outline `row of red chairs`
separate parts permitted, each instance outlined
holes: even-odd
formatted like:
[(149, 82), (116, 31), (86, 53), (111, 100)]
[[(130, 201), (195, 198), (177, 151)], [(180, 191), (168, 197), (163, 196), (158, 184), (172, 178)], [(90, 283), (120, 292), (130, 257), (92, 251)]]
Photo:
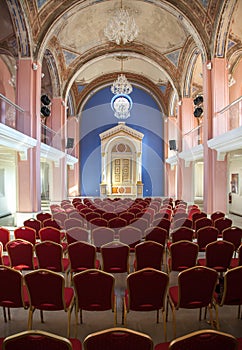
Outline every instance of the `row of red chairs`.
[(83, 341), (83, 347), (79, 340), (75, 338), (68, 339), (64, 337), (58, 336), (52, 333), (38, 330), (34, 331), (24, 331), (4, 338), (0, 338), (0, 349), (13, 350), (20, 348), (27, 350), (32, 350), (33, 348), (37, 350), (46, 349), (55, 349), (58, 347), (59, 350), (97, 350), (108, 349), (111, 345), (112, 349), (121, 350), (177, 350), (185, 349), (208, 350), (241, 350), (242, 346), (242, 338), (237, 338), (230, 334), (216, 330), (206, 329), (192, 332), (177, 338), (170, 342), (165, 342), (154, 345), (152, 338), (147, 334), (126, 328), (115, 327), (88, 334)]

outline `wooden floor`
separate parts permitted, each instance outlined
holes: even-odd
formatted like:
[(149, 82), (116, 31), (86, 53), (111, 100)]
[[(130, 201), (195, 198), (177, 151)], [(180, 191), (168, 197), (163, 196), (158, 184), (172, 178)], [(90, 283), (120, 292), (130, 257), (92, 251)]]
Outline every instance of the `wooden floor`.
[[(163, 330), (162, 317), (160, 317), (160, 323), (156, 324), (156, 312), (132, 312), (128, 313), (127, 322), (127, 327), (147, 334), (151, 336), (155, 344), (159, 343), (164, 341)], [(91, 312), (83, 311), (83, 324), (78, 326), (78, 337), (81, 341), (89, 334), (96, 331), (108, 328), (113, 327), (113, 315), (111, 311), (99, 312)], [(35, 310), (33, 325), (33, 329), (41, 329), (61, 335), (66, 336), (67, 326), (67, 314), (61, 311), (55, 312), (44, 312), (45, 323), (41, 324), (39, 312)], [(206, 320), (198, 321), (198, 310), (184, 310), (180, 309), (177, 313), (177, 337), (196, 330), (210, 328), (212, 327)], [(231, 334), (237, 337), (242, 337), (242, 320), (237, 318), (237, 307), (232, 307), (224, 306), (219, 309), (220, 330)], [(11, 312), (12, 317), (11, 321), (4, 323), (2, 309), (0, 312), (2, 319), (0, 330), (0, 337), (4, 337), (27, 329), (28, 310), (16, 309)], [(116, 284), (116, 292), (118, 304), (118, 326), (121, 327), (122, 299), (126, 285), (126, 274), (115, 274)], [(173, 332), (171, 314), (169, 309), (169, 317), (167, 325), (167, 332), (169, 341), (173, 339)], [(242, 217), (233, 216), (233, 224), (242, 227)], [(170, 285), (176, 284), (177, 277), (177, 273), (172, 272), (170, 275)], [(71, 323), (71, 336), (74, 337), (74, 328), (75, 320), (73, 311)], [(3, 225), (3, 221), (0, 219), (0, 225)], [(131, 258), (131, 267), (132, 265), (132, 256)]]

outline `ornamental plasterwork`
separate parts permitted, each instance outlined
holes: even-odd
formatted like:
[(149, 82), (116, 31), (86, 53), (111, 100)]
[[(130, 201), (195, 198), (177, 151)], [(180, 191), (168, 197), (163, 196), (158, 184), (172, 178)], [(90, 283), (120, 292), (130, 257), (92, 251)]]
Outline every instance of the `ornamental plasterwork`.
[(121, 121), (118, 125), (104, 132), (99, 135), (101, 140), (102, 141), (109, 138), (113, 137), (118, 134), (121, 135), (122, 132), (124, 136), (126, 135), (130, 136), (139, 140), (142, 140), (144, 135), (140, 132), (137, 131), (132, 128), (129, 127), (122, 122)]

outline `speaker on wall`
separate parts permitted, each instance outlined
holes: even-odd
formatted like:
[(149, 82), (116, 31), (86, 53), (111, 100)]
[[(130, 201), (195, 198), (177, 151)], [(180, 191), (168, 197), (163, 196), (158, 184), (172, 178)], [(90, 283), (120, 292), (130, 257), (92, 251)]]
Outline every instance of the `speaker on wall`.
[(177, 150), (176, 145), (176, 140), (169, 140), (169, 149), (171, 150), (175, 150), (176, 151)]
[(74, 144), (74, 138), (67, 138), (67, 141), (66, 148), (73, 148)]

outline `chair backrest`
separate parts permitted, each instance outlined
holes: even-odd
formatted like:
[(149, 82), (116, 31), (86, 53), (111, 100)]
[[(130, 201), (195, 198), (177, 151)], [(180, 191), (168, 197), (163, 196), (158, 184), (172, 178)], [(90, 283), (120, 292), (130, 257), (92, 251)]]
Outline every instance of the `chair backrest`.
[(132, 310), (141, 311), (147, 311), (163, 309), (165, 308), (165, 299), (169, 281), (169, 277), (167, 273), (151, 268), (146, 268), (130, 273), (127, 277), (128, 299), (128, 309)]
[(213, 269), (203, 266), (195, 266), (188, 269), (181, 271), (178, 275), (178, 282), (179, 292), (177, 308), (198, 308), (207, 307), (212, 301), (218, 277), (218, 273)]
[(10, 232), (7, 228), (1, 227), (0, 228), (0, 242), (2, 242), (3, 246), (3, 250), (6, 251), (6, 245), (10, 240)]
[(203, 227), (209, 226), (213, 226), (213, 223), (211, 219), (207, 217), (203, 217), (199, 219), (197, 219), (194, 223), (194, 228), (197, 233), (197, 229), (198, 230)]
[(241, 305), (242, 303), (242, 266), (238, 266), (225, 272), (224, 277), (224, 285), (222, 297), (221, 302), (221, 306), (224, 305)]
[(49, 240), (57, 243), (61, 243), (61, 237), (62, 235), (59, 229), (54, 227), (48, 226), (47, 226), (40, 229), (39, 234), (41, 242), (42, 241)]
[(173, 230), (174, 230), (181, 227), (185, 227), (192, 228), (192, 220), (187, 218), (182, 218), (175, 220), (173, 223)]
[(222, 236), (223, 240), (229, 241), (229, 242), (233, 243), (236, 252), (237, 250), (241, 244), (242, 234), (242, 228), (236, 226), (232, 226), (227, 228), (222, 231)]
[(76, 305), (78, 309), (93, 311), (99, 311), (110, 310), (110, 309), (114, 310), (114, 293), (115, 279), (113, 275), (109, 273), (100, 270), (94, 269), (89, 269), (84, 271), (77, 273), (73, 276), (73, 282), (75, 291), (76, 299)]
[(114, 218), (117, 218), (118, 216), (118, 214), (114, 212), (110, 212), (106, 211), (102, 214), (102, 218), (109, 221), (110, 220)]
[(113, 328), (104, 330), (90, 334), (85, 338), (83, 344), (84, 350), (102, 350), (106, 349), (125, 350), (153, 350), (153, 342), (151, 338), (147, 335), (130, 329), (124, 328), (120, 328), (116, 327), (118, 328)]
[(6, 249), (8, 253), (10, 261), (10, 266), (16, 269), (21, 270), (26, 269), (30, 270), (34, 269), (34, 248), (33, 244), (27, 241), (20, 239), (10, 240), (6, 245)]
[(153, 268), (159, 270), (161, 270), (163, 259), (164, 250), (164, 246), (161, 244), (153, 241), (149, 241), (147, 240), (136, 245), (135, 248), (135, 268), (136, 270), (140, 270), (147, 267)]
[(205, 250), (206, 254), (206, 266), (216, 269), (216, 271), (220, 272), (224, 272), (230, 267), (230, 263), (233, 255), (234, 249), (234, 245), (231, 243), (227, 241), (222, 240), (219, 240), (212, 242), (207, 245)]
[(65, 282), (64, 276), (56, 272), (45, 269), (39, 269), (30, 272), (24, 275), (24, 281), (28, 291), (29, 297), (30, 306), (39, 309), (43, 309), (44, 305), (48, 304), (50, 309), (50, 304), (52, 310), (61, 310), (66, 309), (64, 294), (64, 290)]
[(172, 241), (173, 243), (179, 241), (183, 240), (192, 241), (193, 239), (194, 232), (193, 231), (191, 228), (184, 227), (182, 226), (171, 233)]
[(168, 266), (170, 271), (181, 271), (188, 268), (192, 267), (196, 265), (199, 248), (197, 244), (193, 242), (184, 240), (183, 240), (171, 244), (169, 249), (170, 255), (170, 259), (168, 259)]
[(212, 226), (206, 226), (201, 228), (196, 232), (197, 239), (197, 243), (199, 246), (199, 251), (205, 251), (206, 245), (217, 240), (218, 236), (218, 229)]
[[(47, 332), (39, 330), (28, 330), (23, 332), (12, 335), (5, 338), (2, 346), (4, 350), (14, 350), (18, 349), (31, 350), (33, 349), (38, 350), (46, 349), (57, 350), (72, 350), (72, 344), (70, 340), (64, 337)], [(81, 343), (75, 338), (75, 343), (77, 342), (79, 346), (78, 349), (81, 350)]]
[(149, 240), (157, 242), (165, 246), (167, 238), (167, 230), (157, 226), (152, 226), (154, 227), (150, 227), (145, 230), (145, 240)]
[(39, 231), (42, 226), (42, 225), (41, 221), (33, 218), (32, 218), (25, 220), (23, 223), (25, 227), (29, 227), (34, 229), (36, 232), (36, 238), (39, 238)]
[(70, 217), (65, 220), (64, 222), (64, 226), (65, 230), (72, 229), (70, 228), (77, 227), (83, 227), (83, 219), (80, 215), (79, 213), (78, 216), (79, 214), (79, 218), (74, 217)]
[(92, 242), (96, 247), (98, 251), (100, 251), (100, 247), (105, 244), (113, 241), (114, 239), (114, 230), (110, 228), (106, 227), (98, 227), (94, 229), (93, 229), (91, 234), (92, 236)]
[(95, 218), (90, 221), (90, 225), (91, 223), (92, 230), (99, 227), (108, 227), (108, 220), (105, 219), (101, 217), (99, 218)]
[(129, 272), (129, 256), (130, 248), (128, 245), (118, 241), (112, 241), (112, 242), (102, 245), (100, 249), (102, 258), (102, 269), (107, 272), (114, 273), (120, 273)]
[(222, 235), (222, 231), (227, 228), (232, 226), (232, 219), (225, 217), (217, 219), (214, 221), (214, 225), (219, 231), (219, 235)]
[(148, 220), (142, 217), (137, 217), (129, 221), (130, 226), (136, 227), (137, 228), (141, 230), (142, 234), (143, 237), (144, 235), (144, 231), (148, 228), (149, 224), (148, 226)]
[(108, 222), (108, 227), (116, 229), (118, 229), (122, 227), (127, 226), (127, 221), (124, 219), (120, 217), (115, 217), (117, 218), (110, 219)]
[(210, 216), (213, 222), (214, 223), (217, 219), (225, 217), (225, 213), (220, 211), (216, 211), (214, 212), (210, 215)]
[(36, 215), (36, 219), (39, 220), (42, 224), (43, 222), (43, 221), (47, 219), (52, 218), (52, 214), (48, 212), (41, 212)]
[(62, 245), (59, 244), (51, 241), (42, 241), (44, 242), (37, 243), (35, 247), (35, 250), (38, 263), (38, 268), (51, 270), (54, 271), (59, 272), (63, 272), (63, 266), (62, 261), (63, 253), (63, 249)]
[(67, 249), (68, 251), (68, 255), (70, 260), (71, 270), (74, 271), (80, 271), (88, 269), (95, 268), (96, 254), (96, 250), (95, 246), (86, 242), (81, 241), (77, 241), (68, 245)]
[(83, 241), (88, 242), (89, 238), (89, 233), (88, 229), (87, 229), (80, 227), (73, 227), (69, 229), (67, 229), (66, 234), (66, 239), (68, 244), (70, 244), (77, 241)]
[(134, 248), (136, 245), (137, 244), (141, 242), (142, 236), (142, 232), (139, 228), (130, 226), (127, 226), (122, 228), (118, 231), (119, 237), (119, 241), (128, 245), (129, 245), (130, 248)]
[(14, 235), (15, 239), (23, 239), (27, 241), (32, 243), (34, 246), (36, 243), (36, 230), (30, 227), (24, 226), (20, 227), (19, 227), (14, 230)]
[(1, 286), (0, 291), (0, 306), (5, 307), (23, 307), (24, 305), (23, 292), (23, 278), (21, 272), (18, 271), (12, 268), (5, 266), (0, 266), (0, 282)]
[(58, 221), (53, 218), (49, 218), (49, 219), (44, 220), (42, 224), (44, 228), (45, 227), (52, 227), (57, 229), (61, 229), (60, 224), (59, 226), (59, 221)]
[(193, 227), (195, 230), (195, 224), (196, 220), (198, 220), (202, 218), (206, 218), (207, 217), (207, 213), (203, 212), (195, 212), (192, 216)]
[(230, 334), (224, 333), (217, 330), (205, 329), (190, 333), (186, 335), (175, 339), (171, 342), (169, 346), (169, 350), (185, 350), (189, 349), (204, 350), (204, 349), (209, 350), (238, 350), (238, 342), (236, 338)]
[(58, 213), (53, 213), (53, 219), (60, 223), (59, 225), (62, 230), (63, 228), (64, 230), (65, 226), (64, 224), (66, 219), (68, 219), (68, 216), (66, 212), (56, 212)]
[(171, 224), (170, 220), (163, 218), (160, 220), (161, 219), (155, 220), (153, 220), (152, 225), (153, 226), (158, 226), (162, 228), (166, 229), (166, 230), (169, 236), (169, 232)]

